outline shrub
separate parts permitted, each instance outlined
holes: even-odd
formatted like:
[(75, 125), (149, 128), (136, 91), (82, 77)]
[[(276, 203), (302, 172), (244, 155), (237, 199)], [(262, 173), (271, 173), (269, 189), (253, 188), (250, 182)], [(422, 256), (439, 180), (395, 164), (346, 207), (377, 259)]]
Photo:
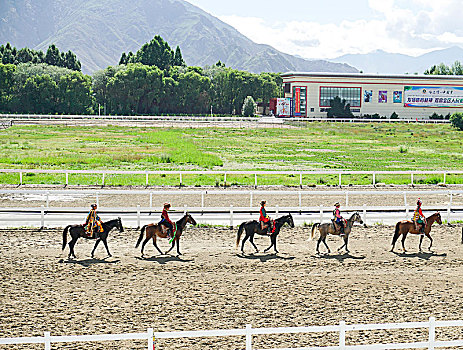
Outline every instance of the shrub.
[(450, 120), (452, 125), (456, 128), (463, 131), (463, 113), (460, 113), (458, 112), (451, 115)]
[(256, 108), (256, 104), (252, 96), (247, 96), (245, 100), (244, 101), (242, 109), (242, 115), (245, 116), (254, 116), (255, 114)]
[(393, 112), (390, 117), (390, 119), (398, 119), (399, 117), (397, 113), (395, 112)]

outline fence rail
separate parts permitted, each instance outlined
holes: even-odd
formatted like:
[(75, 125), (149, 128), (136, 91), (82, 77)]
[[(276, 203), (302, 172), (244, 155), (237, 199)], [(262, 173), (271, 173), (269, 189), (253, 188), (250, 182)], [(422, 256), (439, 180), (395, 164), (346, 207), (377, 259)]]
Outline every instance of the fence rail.
[(338, 177), (338, 186), (342, 187), (342, 177), (349, 175), (370, 175), (372, 179), (372, 185), (376, 185), (376, 175), (406, 175), (410, 177), (410, 186), (415, 185), (415, 177), (419, 175), (436, 175), (443, 176), (443, 184), (446, 184), (448, 175), (463, 175), (463, 170), (440, 170), (418, 171), (351, 171), (347, 170), (329, 171), (216, 171), (212, 170), (196, 171), (177, 171), (173, 170), (169, 171), (154, 170), (146, 171), (131, 171), (109, 170), (77, 170), (35, 169), (0, 169), (0, 173), (13, 174), (19, 174), (19, 184), (23, 185), (23, 174), (54, 174), (65, 175), (65, 184), (69, 186), (69, 176), (73, 174), (97, 175), (101, 175), (101, 186), (105, 186), (105, 178), (109, 175), (141, 175), (145, 176), (145, 185), (149, 187), (149, 175), (174, 175), (179, 177), (179, 186), (184, 185), (183, 180), (183, 176), (188, 175), (221, 175), (225, 186), (227, 185), (227, 175), (254, 175), (254, 187), (258, 188), (258, 175), (283, 175), (295, 177), (299, 177), (299, 186), (303, 187), (304, 183), (303, 176), (318, 175), (328, 176), (329, 175)]
[[(434, 317), (430, 317), (428, 322), (393, 323), (379, 324), (354, 324), (350, 325), (342, 321), (337, 325), (323, 326), (273, 328), (254, 328), (249, 324), (243, 329), (214, 330), (168, 332), (154, 332), (153, 328), (148, 328), (146, 333), (110, 334), (100, 335), (62, 336), (51, 336), (50, 332), (45, 332), (43, 337), (0, 338), (0, 344), (10, 345), (17, 344), (44, 344), (46, 350), (50, 350), (53, 343), (65, 343), (104, 341), (135, 340), (147, 340), (147, 350), (154, 350), (155, 339), (170, 339), (238, 336), (245, 337), (245, 350), (257, 349), (253, 347), (253, 336), (260, 335), (335, 332), (339, 334), (337, 345), (325, 346), (301, 346), (294, 348), (270, 348), (258, 350), (365, 350), (418, 348), (425, 349), (434, 349), (438, 347), (463, 347), (463, 339), (442, 341), (436, 339), (436, 328), (463, 327), (463, 320), (449, 321), (436, 321)], [(352, 331), (365, 331), (411, 329), (422, 329), (428, 329), (427, 339), (419, 342), (397, 343), (382, 343), (349, 345), (346, 341), (346, 333)]]

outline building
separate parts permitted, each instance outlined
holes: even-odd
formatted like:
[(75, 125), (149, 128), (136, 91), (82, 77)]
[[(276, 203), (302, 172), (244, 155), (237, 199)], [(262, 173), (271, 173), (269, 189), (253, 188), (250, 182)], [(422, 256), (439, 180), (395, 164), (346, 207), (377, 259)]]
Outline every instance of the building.
[(313, 73), (289, 72), (281, 75), (283, 79), (285, 98), (291, 98), (292, 106), (291, 111), (292, 115), (297, 117), (320, 118), (326, 117), (332, 99), (337, 96), (349, 103), (351, 110), (355, 116), (369, 116), (377, 114), (382, 117), (390, 118), (395, 111), (399, 118), (410, 119), (427, 119), (434, 114), (445, 116), (457, 112), (463, 112), (463, 76), (411, 75), (378, 75), (358, 73)]

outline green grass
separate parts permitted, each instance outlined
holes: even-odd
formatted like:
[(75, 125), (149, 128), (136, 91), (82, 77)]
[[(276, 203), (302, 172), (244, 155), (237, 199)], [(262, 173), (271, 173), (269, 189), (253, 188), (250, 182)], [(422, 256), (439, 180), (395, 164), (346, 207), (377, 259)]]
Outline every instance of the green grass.
[[(449, 125), (413, 124), (382, 124), (310, 123), (306, 126), (290, 129), (232, 129), (220, 128), (184, 129), (135, 128), (110, 126), (94, 127), (38, 126), (16, 126), (0, 131), (0, 168), (94, 170), (334, 170), (463, 170), (463, 133), (456, 130)], [(276, 185), (299, 186), (299, 176), (266, 175), (258, 177), (258, 185)], [(224, 186), (223, 175), (183, 176), (183, 185), (209, 185)], [(105, 178), (106, 185), (145, 185), (145, 175), (110, 175)], [(65, 175), (29, 174), (23, 177), (23, 183), (65, 184)], [(303, 175), (303, 183), (310, 186), (338, 184), (338, 176)], [(179, 185), (179, 176), (149, 175), (149, 185)], [(78, 175), (69, 176), (69, 184), (101, 184), (101, 175)], [(372, 175), (344, 175), (341, 180), (343, 185), (372, 184)], [(400, 175), (376, 175), (376, 183), (409, 184), (411, 177)], [(227, 175), (227, 185), (254, 185), (254, 175)], [(443, 176), (425, 175), (414, 177), (415, 184), (436, 184), (443, 181)], [(0, 183), (19, 183), (19, 175), (0, 174)], [(446, 183), (463, 183), (463, 176), (447, 175)]]

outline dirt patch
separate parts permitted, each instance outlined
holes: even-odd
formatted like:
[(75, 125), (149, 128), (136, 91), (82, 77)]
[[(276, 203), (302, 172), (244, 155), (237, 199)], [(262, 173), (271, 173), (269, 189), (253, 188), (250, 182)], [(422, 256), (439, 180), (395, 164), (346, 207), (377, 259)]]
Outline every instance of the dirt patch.
[[(426, 321), (431, 315), (440, 320), (461, 319), (463, 246), (461, 242), (461, 227), (433, 226), (434, 252), (418, 253), (418, 237), (407, 237), (408, 254), (389, 253), (393, 227), (381, 226), (365, 228), (355, 226), (350, 243), (351, 254), (337, 253), (320, 256), (314, 255), (316, 242), (307, 240), (310, 228), (283, 229), (278, 240), (280, 254), (239, 255), (235, 247), (236, 230), (188, 227), (181, 243), (182, 256), (157, 256), (151, 243), (146, 247), (147, 259), (141, 259), (139, 249), (134, 248), (139, 232), (132, 230), (110, 234), (109, 245), (113, 257), (107, 259), (103, 246), (98, 247), (95, 260), (89, 257), (94, 242), (80, 240), (76, 247), (77, 260), (67, 261), (68, 249), (61, 251), (62, 230), (0, 230), (0, 321), (1, 337), (12, 337), (42, 335), (44, 331), (51, 331), (52, 335), (96, 334), (144, 332), (150, 326), (157, 331), (226, 329), (244, 328), (247, 323), (257, 327), (276, 327), (338, 324), (342, 319), (349, 323), (375, 323), (413, 321)], [(254, 337), (254, 347), (259, 348), (335, 345), (338, 334), (288, 335)], [(243, 349), (245, 343), (243, 337), (156, 341), (156, 349)], [(387, 332), (348, 332), (347, 343), (410, 341), (427, 341), (425, 330), (402, 330)], [(109, 342), (53, 345), (54, 349), (146, 349), (146, 342)], [(463, 337), (463, 329), (453, 329), (438, 333), (438, 340)], [(341, 243), (338, 237), (332, 237), (327, 241), (334, 252)], [(258, 237), (255, 242), (262, 249), (268, 246), (268, 237)], [(164, 251), (169, 244), (164, 239), (160, 244)], [(40, 349), (44, 346), (27, 345), (27, 349)], [(245, 248), (248, 254), (252, 251), (248, 243)]]

